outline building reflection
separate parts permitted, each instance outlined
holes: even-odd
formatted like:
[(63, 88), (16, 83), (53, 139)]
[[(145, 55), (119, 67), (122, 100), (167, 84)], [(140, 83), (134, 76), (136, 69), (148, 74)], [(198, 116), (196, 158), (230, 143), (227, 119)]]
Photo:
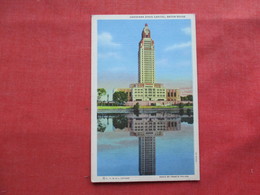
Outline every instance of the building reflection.
[(163, 136), (165, 131), (176, 131), (181, 130), (181, 117), (177, 115), (169, 113), (163, 113), (143, 114), (145, 113), (137, 115), (133, 114), (129, 114), (125, 116), (128, 118), (128, 124), (126, 128), (130, 131), (130, 135), (138, 137), (139, 141), (139, 175), (156, 175), (156, 136)]

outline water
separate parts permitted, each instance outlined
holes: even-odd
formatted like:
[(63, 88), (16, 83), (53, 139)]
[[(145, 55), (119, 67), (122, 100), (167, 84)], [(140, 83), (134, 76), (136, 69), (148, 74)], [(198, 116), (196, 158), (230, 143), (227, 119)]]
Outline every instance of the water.
[(192, 117), (182, 117), (178, 115), (169, 113), (162, 112), (160, 113), (143, 113), (136, 115), (132, 113), (126, 114), (122, 114), (98, 115), (98, 132), (97, 136), (98, 152), (98, 158), (97, 162), (98, 166), (98, 176), (127, 176), (150, 175), (194, 175), (194, 151), (193, 128), (193, 121)]

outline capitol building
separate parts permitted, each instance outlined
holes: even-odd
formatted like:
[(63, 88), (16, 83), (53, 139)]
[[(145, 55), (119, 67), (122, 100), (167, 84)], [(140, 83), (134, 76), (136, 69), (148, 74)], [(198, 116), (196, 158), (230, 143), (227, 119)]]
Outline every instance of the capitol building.
[(129, 88), (120, 88), (114, 89), (114, 92), (118, 91), (122, 91), (128, 94), (128, 100), (125, 105), (134, 106), (137, 102), (141, 105), (145, 106), (146, 105), (170, 105), (177, 104), (181, 102), (180, 91), (179, 89), (166, 89), (163, 84), (155, 82), (155, 78), (156, 74), (155, 69), (155, 54), (154, 41), (151, 37), (151, 31), (146, 23), (144, 28), (143, 28), (141, 36), (142, 36), (140, 43), (139, 41), (138, 62), (138, 83), (130, 84)]

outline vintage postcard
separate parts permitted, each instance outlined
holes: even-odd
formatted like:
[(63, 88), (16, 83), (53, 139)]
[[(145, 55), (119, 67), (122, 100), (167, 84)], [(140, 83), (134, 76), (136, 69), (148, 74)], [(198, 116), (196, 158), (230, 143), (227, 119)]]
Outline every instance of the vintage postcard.
[(150, 181), (174, 181), (199, 180), (198, 111), (196, 50), (195, 14), (167, 14), (163, 15), (92, 15), (92, 76), (91, 157), (91, 182), (127, 182)]

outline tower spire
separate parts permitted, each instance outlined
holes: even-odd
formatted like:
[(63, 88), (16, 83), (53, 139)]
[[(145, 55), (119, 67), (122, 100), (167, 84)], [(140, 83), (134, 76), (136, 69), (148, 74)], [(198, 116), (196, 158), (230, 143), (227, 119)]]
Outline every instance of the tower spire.
[(151, 38), (151, 35), (150, 30), (147, 23), (146, 23), (144, 28), (142, 32), (142, 38)]

